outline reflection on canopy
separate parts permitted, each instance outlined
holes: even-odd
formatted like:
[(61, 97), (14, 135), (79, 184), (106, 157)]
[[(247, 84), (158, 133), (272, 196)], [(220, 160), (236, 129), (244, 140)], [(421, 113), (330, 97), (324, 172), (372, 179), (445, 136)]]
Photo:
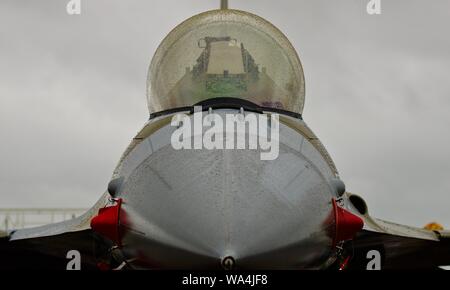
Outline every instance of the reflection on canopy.
[(147, 97), (150, 113), (180, 107), (189, 106), (204, 100), (219, 97), (229, 97), (245, 99), (261, 106), (286, 110), (301, 114), (304, 103), (304, 79), (302, 67), (295, 50), (284, 35), (270, 23), (257, 16), (237, 10), (214, 10), (197, 15), (187, 20), (175, 28), (163, 41), (156, 52), (149, 69)]

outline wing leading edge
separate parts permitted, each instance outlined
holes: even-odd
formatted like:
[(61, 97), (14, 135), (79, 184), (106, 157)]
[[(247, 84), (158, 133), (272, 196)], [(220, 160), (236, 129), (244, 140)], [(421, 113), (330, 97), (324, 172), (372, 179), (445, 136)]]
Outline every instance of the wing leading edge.
[[(369, 252), (375, 250), (380, 254), (380, 270), (397, 269), (437, 269), (441, 266), (450, 265), (450, 231), (442, 230), (431, 230), (407, 226), (394, 223), (374, 218), (369, 215), (365, 203), (361, 206), (357, 204), (359, 215), (364, 221), (365, 227), (352, 241), (347, 244), (345, 249), (350, 258), (347, 269), (367, 269), (370, 261), (373, 257)], [(352, 194), (346, 194), (352, 202)], [(356, 203), (363, 200), (357, 196)]]

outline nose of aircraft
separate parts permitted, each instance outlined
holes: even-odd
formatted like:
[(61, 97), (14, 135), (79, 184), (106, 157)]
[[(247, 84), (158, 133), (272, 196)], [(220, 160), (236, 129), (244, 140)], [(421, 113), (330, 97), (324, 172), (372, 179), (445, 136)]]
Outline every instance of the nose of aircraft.
[(127, 216), (126, 232), (123, 244), (136, 250), (132, 255), (140, 255), (158, 267), (182, 268), (219, 266), (225, 257), (232, 257), (237, 267), (248, 268), (286, 268), (304, 265), (320, 264), (330, 254), (332, 241), (328, 234), (333, 222), (329, 217), (332, 210), (331, 191), (327, 178), (313, 162), (312, 156), (304, 156), (308, 151), (295, 150), (282, 142), (285, 135), (281, 134), (278, 158), (269, 162), (261, 160), (259, 150), (174, 150), (170, 145), (153, 152), (130, 173), (121, 189), (123, 201), (123, 209)]

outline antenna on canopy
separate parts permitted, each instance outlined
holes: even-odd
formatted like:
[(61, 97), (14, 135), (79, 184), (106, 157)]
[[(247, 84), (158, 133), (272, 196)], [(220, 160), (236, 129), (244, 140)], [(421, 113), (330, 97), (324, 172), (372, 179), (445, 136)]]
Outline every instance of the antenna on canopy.
[(220, 9), (228, 9), (228, 0), (221, 0), (220, 5)]

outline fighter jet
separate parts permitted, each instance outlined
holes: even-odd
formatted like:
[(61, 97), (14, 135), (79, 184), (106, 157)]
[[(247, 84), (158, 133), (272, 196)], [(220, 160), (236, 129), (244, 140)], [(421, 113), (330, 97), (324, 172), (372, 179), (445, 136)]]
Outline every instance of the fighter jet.
[[(347, 191), (332, 159), (320, 141), (302, 118), (305, 96), (305, 81), (301, 63), (296, 51), (284, 34), (269, 22), (248, 12), (229, 9), (224, 0), (220, 9), (205, 12), (187, 19), (170, 32), (157, 48), (149, 68), (147, 86), (147, 95), (150, 118), (132, 140), (121, 157), (105, 192), (91, 209), (81, 216), (72, 220), (35, 228), (15, 230), (4, 234), (0, 241), (1, 268), (70, 268), (76, 254), (81, 269), (347, 269), (436, 268), (450, 263), (450, 232), (441, 229), (431, 230), (399, 225), (371, 217), (364, 198)], [(272, 136), (279, 145), (277, 159), (261, 160), (262, 148), (231, 149), (223, 147), (186, 150), (173, 148), (173, 135), (184, 123), (173, 124), (174, 116), (181, 115), (184, 122), (192, 121), (197, 114), (222, 117), (229, 114), (245, 118), (253, 116), (278, 116), (278, 137)], [(182, 135), (183, 140), (195, 144), (196, 133)], [(243, 134), (247, 141), (264, 131), (249, 132)], [(231, 130), (228, 126), (222, 126), (215, 133)]]

